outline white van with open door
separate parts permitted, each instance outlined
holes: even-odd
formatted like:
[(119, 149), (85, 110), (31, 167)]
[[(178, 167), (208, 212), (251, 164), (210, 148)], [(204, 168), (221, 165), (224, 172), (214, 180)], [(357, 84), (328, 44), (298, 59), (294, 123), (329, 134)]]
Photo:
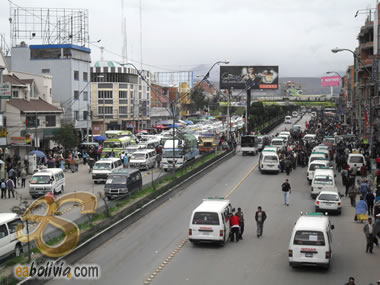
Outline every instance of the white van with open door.
[(331, 225), (329, 218), (321, 213), (308, 213), (299, 217), (293, 229), (289, 243), (288, 254), (289, 264), (291, 267), (300, 266), (320, 266), (329, 269), (333, 251), (332, 248), (332, 235), (331, 230), (334, 230), (334, 225)]
[(50, 192), (62, 194), (64, 192), (65, 184), (65, 177), (62, 168), (47, 168), (43, 169), (36, 173), (34, 173), (29, 183), (29, 193), (33, 199), (46, 194), (46, 193)]
[(229, 219), (234, 210), (231, 205), (229, 200), (226, 200), (222, 198), (210, 198), (204, 200), (192, 213), (189, 225), (189, 240), (191, 243), (206, 242), (215, 242), (224, 245), (228, 241), (230, 233), (230, 223)]

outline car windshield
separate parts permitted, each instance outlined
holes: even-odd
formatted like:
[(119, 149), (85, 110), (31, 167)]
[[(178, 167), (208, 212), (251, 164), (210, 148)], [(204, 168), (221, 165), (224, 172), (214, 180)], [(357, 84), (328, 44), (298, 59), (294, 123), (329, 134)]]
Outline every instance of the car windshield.
[(132, 157), (132, 159), (137, 160), (144, 160), (146, 157), (145, 153), (134, 153)]
[(33, 176), (30, 183), (33, 184), (49, 184), (50, 182), (50, 176), (46, 176), (47, 175), (43, 176)]
[(353, 163), (363, 163), (364, 159), (363, 161), (363, 157), (359, 156), (352, 156), (351, 158), (350, 156), (350, 161), (348, 162)]
[(126, 184), (127, 181), (124, 175), (114, 175), (116, 176), (111, 176), (107, 178), (106, 184)]
[(262, 161), (267, 162), (278, 162), (278, 160), (277, 156), (267, 155), (269, 156), (264, 156), (264, 160)]
[[(173, 151), (169, 149), (168, 150), (164, 150), (163, 155), (164, 158), (172, 158), (173, 156)], [(181, 158), (182, 157), (181, 152), (180, 150), (175, 150), (174, 153), (174, 157), (179, 158)]]
[(283, 145), (283, 141), (279, 140), (275, 140), (277, 141), (272, 141), (271, 144), (274, 145), (282, 146)]
[(323, 246), (325, 245), (325, 241), (323, 233), (318, 231), (297, 231), (294, 238), (294, 242), (292, 242), (296, 245), (308, 245), (319, 246)]
[(315, 176), (314, 177), (314, 183), (317, 184), (322, 184), (333, 185), (333, 181), (331, 176), (327, 175), (317, 175)]
[(339, 201), (339, 197), (335, 194), (320, 194), (318, 198), (318, 200), (329, 201)]
[(108, 141), (104, 142), (103, 148), (120, 148), (122, 147), (121, 142), (117, 141), (109, 141), (107, 142)]
[(314, 161), (315, 160), (324, 160), (325, 159), (324, 155), (323, 157), (319, 156), (314, 156), (310, 158), (310, 162)]
[(95, 165), (93, 167), (94, 170), (110, 170), (111, 168), (111, 163), (101, 162), (97, 162), (99, 163), (95, 163)]
[(217, 213), (213, 212), (196, 212), (194, 215), (192, 223), (194, 224), (201, 225), (219, 225), (219, 218)]

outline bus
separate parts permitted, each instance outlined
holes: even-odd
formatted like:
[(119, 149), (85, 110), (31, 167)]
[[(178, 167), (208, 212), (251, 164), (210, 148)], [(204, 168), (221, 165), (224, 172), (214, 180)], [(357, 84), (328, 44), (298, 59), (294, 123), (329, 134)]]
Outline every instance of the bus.
[(126, 136), (131, 136), (133, 135), (131, 131), (125, 130), (109, 130), (105, 132), (105, 135), (107, 139), (115, 139), (120, 138)]
[(126, 136), (122, 137), (110, 139), (107, 139), (103, 144), (102, 157), (108, 157), (114, 153), (114, 156), (117, 157), (129, 146), (132, 145), (136, 145), (136, 141), (131, 137), (133, 136)]

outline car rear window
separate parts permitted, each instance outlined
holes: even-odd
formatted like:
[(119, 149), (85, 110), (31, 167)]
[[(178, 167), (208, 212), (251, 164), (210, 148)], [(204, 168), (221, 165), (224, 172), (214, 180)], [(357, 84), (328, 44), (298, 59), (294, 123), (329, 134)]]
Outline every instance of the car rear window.
[(213, 212), (196, 212), (194, 215), (192, 223), (194, 224), (201, 225), (219, 225), (219, 218), (217, 213)]
[(292, 242), (296, 245), (306, 245), (323, 246), (325, 245), (325, 241), (323, 233), (319, 231), (297, 231), (294, 238), (294, 242)]
[(327, 175), (318, 175), (314, 176), (314, 183), (317, 184), (326, 184), (331, 185), (333, 184), (333, 180), (331, 176)]
[(349, 162), (352, 163), (363, 163), (363, 157), (359, 156), (353, 156), (351, 157)]
[(311, 164), (309, 168), (309, 171), (313, 171), (317, 168), (322, 168), (326, 166), (327, 165), (321, 164)]
[(278, 160), (277, 156), (273, 156), (275, 155), (271, 156), (264, 156), (264, 161), (267, 162), (278, 162)]
[(320, 194), (318, 198), (318, 200), (329, 201), (339, 201), (339, 199), (337, 195), (335, 194)]

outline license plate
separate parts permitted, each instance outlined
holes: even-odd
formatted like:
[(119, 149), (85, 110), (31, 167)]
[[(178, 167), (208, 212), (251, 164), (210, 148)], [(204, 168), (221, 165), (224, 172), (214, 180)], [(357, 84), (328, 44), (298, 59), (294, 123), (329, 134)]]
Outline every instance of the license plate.
[(305, 253), (305, 257), (313, 257), (313, 253)]
[(209, 232), (202, 232), (202, 235), (209, 235)]
[(273, 167), (275, 165), (266, 165), (269, 167)]

